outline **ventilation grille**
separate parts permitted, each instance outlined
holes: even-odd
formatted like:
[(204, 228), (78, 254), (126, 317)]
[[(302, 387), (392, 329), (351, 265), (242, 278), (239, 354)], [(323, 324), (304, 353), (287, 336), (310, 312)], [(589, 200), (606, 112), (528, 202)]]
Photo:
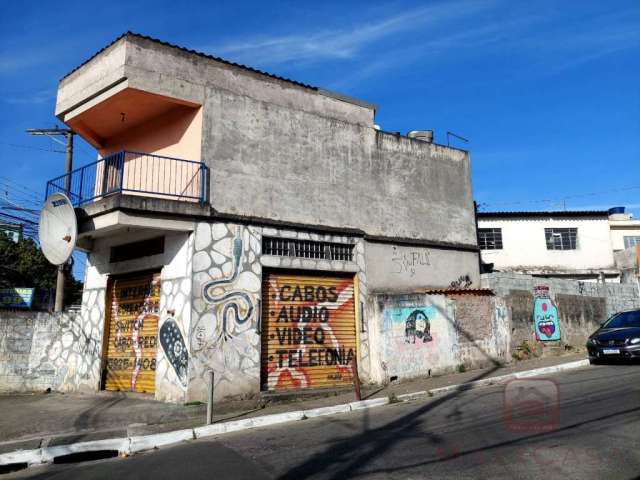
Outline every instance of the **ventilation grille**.
[(352, 261), (354, 245), (319, 241), (290, 239), (263, 237), (262, 246), (262, 250), (263, 254), (270, 255), (294, 257), (318, 259), (331, 260)]

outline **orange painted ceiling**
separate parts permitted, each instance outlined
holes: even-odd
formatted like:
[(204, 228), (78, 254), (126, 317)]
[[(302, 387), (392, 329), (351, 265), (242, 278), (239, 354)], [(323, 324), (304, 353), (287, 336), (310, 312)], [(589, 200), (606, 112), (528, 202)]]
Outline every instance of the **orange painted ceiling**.
[(105, 140), (115, 136), (125, 131), (166, 113), (174, 108), (187, 105), (197, 107), (196, 105), (179, 100), (131, 88), (126, 88), (96, 105), (69, 120), (67, 124), (96, 148), (100, 148), (105, 144)]

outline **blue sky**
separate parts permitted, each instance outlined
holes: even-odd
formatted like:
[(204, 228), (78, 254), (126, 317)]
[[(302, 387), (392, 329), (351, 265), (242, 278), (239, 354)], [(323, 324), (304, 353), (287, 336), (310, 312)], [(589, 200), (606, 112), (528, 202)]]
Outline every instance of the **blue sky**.
[[(623, 204), (640, 218), (640, 1), (476, 1), (462, 0), (423, 2), (220, 2), (134, 2), (114, 0), (110, 2), (67, 1), (57, 7), (44, 7), (38, 2), (5, 2), (0, 20), (0, 102), (3, 113), (0, 142), (1, 177), (8, 178), (42, 195), (46, 180), (63, 172), (64, 156), (50, 140), (26, 136), (25, 128), (48, 127), (60, 122), (53, 116), (57, 83), (61, 77), (127, 29), (359, 98), (378, 104), (377, 122), (384, 130), (405, 132), (415, 129), (434, 129), (437, 143), (445, 143), (448, 130), (470, 139), (470, 144), (454, 143), (471, 151), (474, 194), (484, 210), (573, 209), (600, 209)], [(95, 159), (92, 147), (79, 141), (74, 164), (79, 166)]]

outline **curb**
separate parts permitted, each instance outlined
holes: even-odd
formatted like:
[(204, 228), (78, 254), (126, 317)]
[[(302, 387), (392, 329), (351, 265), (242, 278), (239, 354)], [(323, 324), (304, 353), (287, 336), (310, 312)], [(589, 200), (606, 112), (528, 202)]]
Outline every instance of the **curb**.
[[(196, 439), (210, 437), (243, 430), (331, 415), (373, 408), (390, 404), (392, 399), (388, 396), (326, 407), (267, 415), (203, 426), (199, 427), (149, 435), (91, 441), (29, 450), (21, 450), (0, 454), (0, 467), (23, 464), (29, 466), (51, 463), (58, 457), (84, 452), (117, 451), (120, 456), (126, 456), (141, 452)], [(512, 373), (465, 383), (436, 388), (426, 391), (420, 391), (394, 396), (399, 402), (407, 402), (427, 396), (433, 396), (457, 390), (471, 390), (479, 387), (502, 384), (509, 380), (536, 376), (589, 366), (589, 360), (585, 359), (558, 365)]]
[[(463, 389), (470, 390), (478, 387), (502, 384), (509, 380), (531, 377), (579, 368), (590, 364), (588, 359), (586, 359), (549, 367), (545, 367), (497, 376), (466, 383), (437, 388), (424, 392), (417, 392), (413, 394), (404, 394), (407, 395), (412, 395), (416, 398), (417, 393), (436, 395), (446, 393), (454, 390)], [(399, 399), (404, 396), (398, 396)]]

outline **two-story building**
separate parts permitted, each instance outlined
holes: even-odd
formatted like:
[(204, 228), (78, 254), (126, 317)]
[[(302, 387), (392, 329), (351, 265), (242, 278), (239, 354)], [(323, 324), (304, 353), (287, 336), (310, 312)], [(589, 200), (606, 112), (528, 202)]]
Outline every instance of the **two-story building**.
[[(86, 344), (76, 347), (87, 354), (80, 363), (66, 366), (65, 389), (124, 390), (153, 393), (157, 399), (180, 402), (206, 399), (208, 371), (214, 370), (216, 398), (251, 396), (264, 392), (352, 386), (354, 357), (362, 380), (369, 379), (370, 326), (362, 308), (371, 292), (406, 292), (421, 288), (443, 288), (462, 276), (477, 286), (480, 276), (468, 152), (420, 138), (381, 131), (375, 126), (375, 105), (132, 33), (126, 33), (60, 80), (55, 115), (99, 150), (99, 159), (72, 172), (69, 194), (78, 215), (79, 247), (88, 252), (81, 325)], [(65, 175), (48, 182), (48, 193), (65, 190)]]
[(478, 240), (483, 262), (494, 270), (521, 273), (544, 277), (552, 277), (583, 280), (596, 280), (604, 277), (608, 281), (619, 281), (620, 271), (615, 264), (612, 246), (609, 219), (609, 211), (540, 211), (478, 212)]

